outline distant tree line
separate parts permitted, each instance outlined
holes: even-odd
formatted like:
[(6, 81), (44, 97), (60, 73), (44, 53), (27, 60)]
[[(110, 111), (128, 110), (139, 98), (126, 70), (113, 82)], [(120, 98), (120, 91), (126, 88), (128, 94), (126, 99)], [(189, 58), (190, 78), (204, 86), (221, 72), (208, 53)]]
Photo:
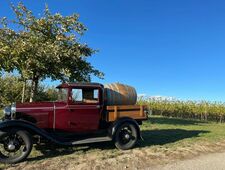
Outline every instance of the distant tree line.
[[(3, 106), (9, 105), (14, 102), (29, 102), (30, 97), (31, 83), (32, 82), (27, 81), (26, 84), (26, 88), (24, 96), (24, 99), (22, 99), (23, 97), (23, 89), (24, 83), (25, 82), (21, 81), (21, 77), (7, 74), (0, 77), (0, 108), (5, 107)], [(35, 101), (55, 101), (57, 98), (57, 89), (53, 88), (55, 87), (51, 87), (41, 84), (38, 87), (37, 92), (35, 96)]]

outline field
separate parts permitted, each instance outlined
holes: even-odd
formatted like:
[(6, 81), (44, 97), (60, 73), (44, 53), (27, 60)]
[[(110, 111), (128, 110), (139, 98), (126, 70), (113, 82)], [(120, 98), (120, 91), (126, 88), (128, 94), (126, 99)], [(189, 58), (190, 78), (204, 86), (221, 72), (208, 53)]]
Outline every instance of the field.
[(142, 125), (142, 132), (144, 140), (139, 142), (137, 147), (131, 150), (125, 151), (118, 151), (111, 142), (87, 145), (69, 148), (62, 148), (52, 145), (35, 146), (31, 155), (26, 162), (21, 163), (11, 166), (2, 164), (0, 167), (10, 169), (66, 169), (130, 169), (137, 168), (137, 169), (154, 166), (160, 164), (165, 164), (180, 159), (184, 159), (210, 152), (215, 152), (225, 150), (225, 124), (221, 124), (214, 122), (182, 119), (176, 118), (169, 118), (158, 116), (153, 116)]
[(225, 103), (219, 102), (212, 102), (202, 101), (198, 102), (194, 101), (176, 101), (178, 100), (170, 101), (164, 100), (160, 101), (154, 100), (144, 99), (140, 99), (139, 102), (140, 104), (144, 104), (148, 106), (152, 111), (153, 115), (158, 115), (170, 117), (187, 118), (202, 120), (206, 121), (209, 120), (218, 122), (223, 123), (225, 120)]

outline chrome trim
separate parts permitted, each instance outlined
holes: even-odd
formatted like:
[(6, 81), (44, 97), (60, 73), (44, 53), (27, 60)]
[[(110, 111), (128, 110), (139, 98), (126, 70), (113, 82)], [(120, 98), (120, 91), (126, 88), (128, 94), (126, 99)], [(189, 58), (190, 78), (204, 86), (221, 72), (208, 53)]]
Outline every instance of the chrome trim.
[(55, 130), (56, 116), (56, 109), (55, 102), (53, 102), (53, 129)]
[(28, 108), (25, 107), (23, 108), (17, 108), (17, 110), (38, 110), (36, 109), (43, 110), (45, 109), (52, 110), (52, 107), (26, 107)]
[(13, 103), (11, 106), (11, 118), (12, 120), (16, 118), (16, 103)]

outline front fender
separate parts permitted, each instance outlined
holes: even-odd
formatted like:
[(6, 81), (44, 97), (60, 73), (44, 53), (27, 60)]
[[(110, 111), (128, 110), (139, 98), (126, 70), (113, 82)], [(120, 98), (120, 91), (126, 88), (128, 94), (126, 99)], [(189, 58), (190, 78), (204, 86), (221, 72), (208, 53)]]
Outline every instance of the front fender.
[(19, 129), (23, 129), (32, 133), (39, 135), (44, 138), (53, 142), (60, 145), (67, 145), (65, 146), (71, 145), (70, 143), (60, 142), (62, 141), (58, 140), (49, 133), (46, 131), (37, 127), (36, 125), (30, 122), (23, 120), (5, 120), (0, 123), (0, 133), (5, 132), (10, 129), (14, 129), (18, 128)]

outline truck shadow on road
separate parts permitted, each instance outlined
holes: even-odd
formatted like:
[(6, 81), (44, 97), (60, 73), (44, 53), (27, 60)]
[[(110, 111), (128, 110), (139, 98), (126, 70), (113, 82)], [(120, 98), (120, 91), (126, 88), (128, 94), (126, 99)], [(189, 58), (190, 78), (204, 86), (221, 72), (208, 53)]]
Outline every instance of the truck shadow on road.
[[(198, 137), (200, 135), (205, 133), (209, 133), (209, 131), (199, 130), (194, 130), (172, 129), (158, 129), (160, 130), (154, 129), (156, 130), (144, 130), (142, 131), (143, 141), (139, 141), (137, 146), (135, 147), (139, 148), (156, 145), (163, 145), (179, 141), (188, 138)], [(39, 155), (36, 155), (32, 157), (28, 158), (28, 161), (35, 161), (44, 159), (49, 158), (61, 156), (65, 155), (76, 154), (80, 155), (87, 152), (91, 152), (92, 149), (97, 150), (95, 149), (99, 149), (99, 151), (110, 150), (116, 149), (113, 143), (114, 142), (101, 142), (103, 143), (98, 143), (92, 144), (73, 147), (63, 147), (51, 144), (41, 145), (36, 145), (35, 148), (36, 150), (41, 152), (43, 154)]]

